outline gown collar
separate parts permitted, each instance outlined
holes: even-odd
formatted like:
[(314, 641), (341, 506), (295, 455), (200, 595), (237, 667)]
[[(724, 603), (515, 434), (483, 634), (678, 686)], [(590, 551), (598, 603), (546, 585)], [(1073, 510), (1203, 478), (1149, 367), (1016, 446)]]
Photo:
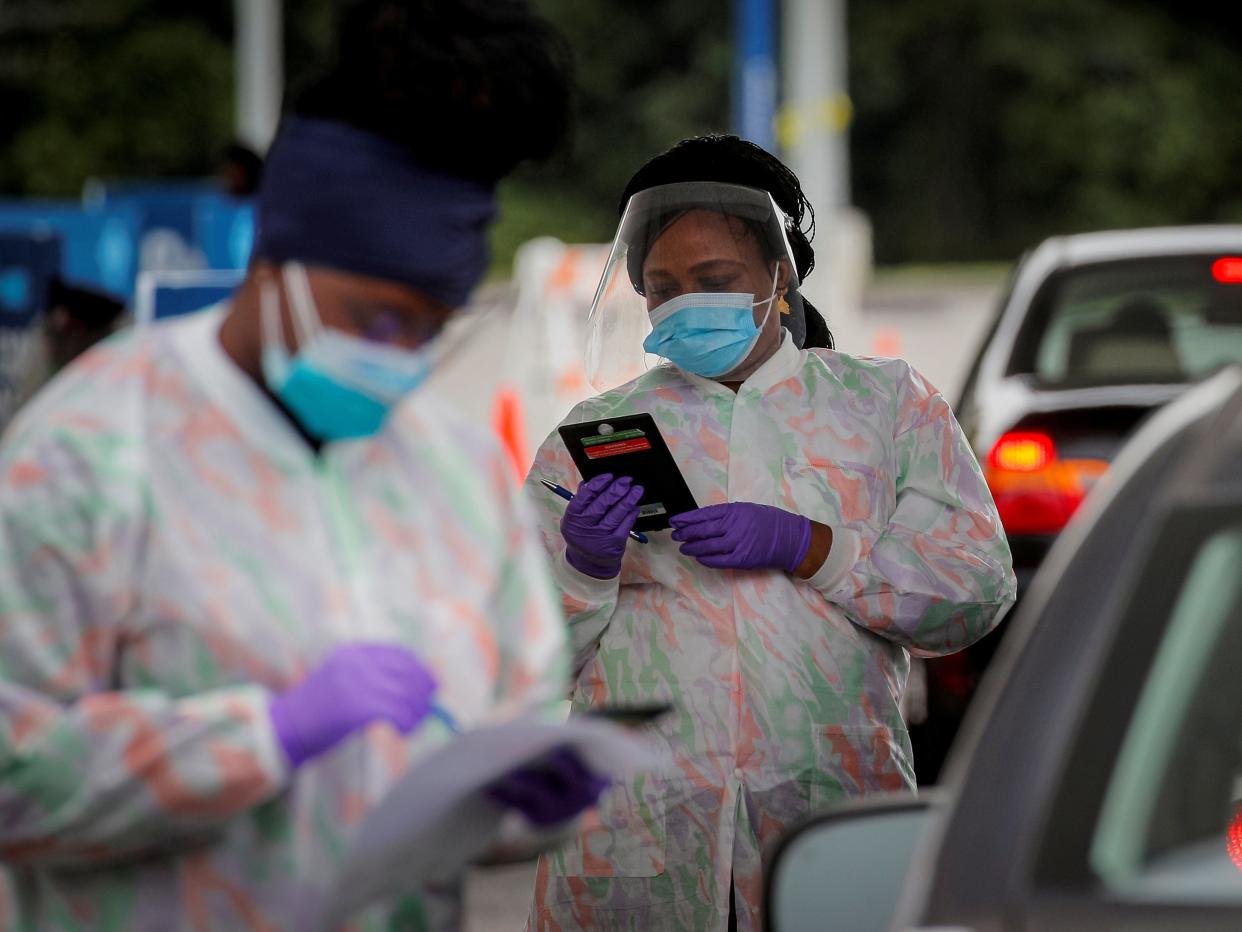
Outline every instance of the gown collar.
[(169, 326), (173, 342), (184, 366), (193, 372), (200, 388), (254, 444), (268, 454), (276, 462), (288, 468), (303, 468), (315, 462), (316, 453), (285, 415), (273, 402), (227, 354), (219, 340), (220, 329), (231, 305), (227, 300), (211, 308), (194, 314)]

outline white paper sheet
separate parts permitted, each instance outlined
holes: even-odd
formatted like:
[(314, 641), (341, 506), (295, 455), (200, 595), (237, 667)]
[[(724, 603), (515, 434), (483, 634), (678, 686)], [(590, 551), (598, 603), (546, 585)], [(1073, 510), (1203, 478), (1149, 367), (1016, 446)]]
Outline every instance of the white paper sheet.
[(418, 890), (423, 883), (456, 876), (470, 862), (486, 852), (498, 832), (505, 810), (482, 794), (484, 789), (505, 774), (534, 762), (560, 747), (570, 746), (592, 771), (616, 777), (660, 770), (665, 764), (634, 732), (600, 719), (576, 718), (560, 724), (526, 720), (469, 731), (410, 769), (396, 786), (367, 816), (354, 840), (325, 917), (328, 927), (338, 926), (367, 905)]

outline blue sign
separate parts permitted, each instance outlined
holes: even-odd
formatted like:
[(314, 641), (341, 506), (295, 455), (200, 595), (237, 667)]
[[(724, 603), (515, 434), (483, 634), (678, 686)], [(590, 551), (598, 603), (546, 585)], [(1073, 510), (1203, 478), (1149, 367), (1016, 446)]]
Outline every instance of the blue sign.
[(200, 199), (196, 207), (195, 239), (205, 254), (209, 269), (243, 269), (248, 265), (255, 240), (255, 209), (252, 202), (220, 196)]
[(135, 321), (140, 325), (163, 319), (206, 309), (228, 298), (241, 282), (245, 274), (243, 270), (201, 270), (197, 271), (157, 271), (145, 272), (140, 275), (134, 311)]
[(98, 288), (126, 299), (132, 296), (137, 266), (137, 239), (141, 224), (141, 213), (134, 207), (114, 207), (86, 210), (72, 202), (0, 201), (0, 231), (34, 235), (54, 235), (60, 238), (62, 255), (61, 274), (70, 282)]
[(27, 326), (44, 310), (51, 282), (59, 270), (61, 253), (59, 240), (52, 234), (0, 234), (0, 328), (22, 328)]
[(5, 314), (20, 313), (32, 304), (31, 298), (34, 293), (33, 274), (29, 268), (19, 267), (0, 267), (0, 312)]
[(195, 236), (194, 217), (196, 205), (202, 197), (220, 197), (217, 189), (209, 182), (204, 180), (168, 181), (142, 180), (113, 180), (88, 183), (82, 200), (88, 209), (96, 206), (137, 208), (142, 216), (141, 232), (144, 234), (154, 229), (166, 229), (175, 232), (186, 244), (193, 244)]
[(83, 202), (89, 209), (94, 206), (134, 208), (142, 217), (138, 245), (139, 271), (201, 269), (206, 263), (202, 246), (198, 239), (196, 218), (199, 204), (205, 200), (218, 200), (223, 196), (211, 181), (197, 179), (176, 181), (134, 180), (91, 181), (84, 187)]
[(248, 263), (254, 240), (255, 216), (252, 202), (229, 196), (208, 180), (165, 181), (114, 180), (89, 182), (84, 191), (84, 203), (89, 205), (134, 207), (142, 214), (139, 262), (140, 271), (244, 268)]

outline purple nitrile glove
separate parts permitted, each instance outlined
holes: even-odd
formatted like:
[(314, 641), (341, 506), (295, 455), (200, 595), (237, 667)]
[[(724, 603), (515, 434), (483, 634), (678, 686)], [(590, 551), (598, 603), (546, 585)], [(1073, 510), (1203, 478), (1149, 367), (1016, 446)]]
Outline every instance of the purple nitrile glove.
[(630, 477), (615, 478), (606, 472), (582, 484), (566, 509), (561, 522), (561, 533), (566, 543), (566, 560), (575, 569), (584, 574), (603, 579), (615, 577), (620, 571), (629, 533), (640, 514), (638, 506), (644, 487), (632, 484)]
[(681, 553), (695, 558), (704, 566), (720, 569), (778, 569), (793, 573), (805, 559), (811, 540), (811, 523), (809, 519), (772, 506), (746, 502), (733, 502), (709, 506), (674, 516), (670, 520), (674, 528), (672, 540), (682, 542)]
[(376, 721), (387, 721), (403, 734), (412, 730), (429, 712), (436, 684), (433, 674), (412, 652), (393, 644), (359, 643), (340, 646), (296, 685), (273, 698), (268, 709), (278, 739), (294, 769), (325, 752), (352, 733)]
[(543, 827), (559, 824), (568, 820), (594, 805), (612, 781), (589, 770), (572, 750), (562, 747), (536, 763), (509, 773), (486, 789), (487, 795), (503, 805), (518, 811), (533, 825)]

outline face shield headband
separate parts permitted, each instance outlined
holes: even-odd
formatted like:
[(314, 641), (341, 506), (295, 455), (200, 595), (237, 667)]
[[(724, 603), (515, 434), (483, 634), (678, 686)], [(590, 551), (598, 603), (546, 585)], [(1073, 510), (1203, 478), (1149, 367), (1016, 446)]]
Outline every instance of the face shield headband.
[[(751, 350), (758, 323), (751, 318), (752, 307), (770, 296), (772, 276), (777, 275), (780, 301), (768, 302), (768, 312), (787, 326), (798, 286), (796, 267), (786, 233), (788, 220), (767, 191), (719, 182), (682, 182), (652, 187), (634, 194), (627, 203), (587, 322), (586, 367), (588, 380), (600, 392), (622, 385), (658, 364), (661, 355), (688, 371), (717, 377), (739, 349)], [(711, 353), (693, 352), (694, 362), (682, 352), (692, 343), (699, 350), (707, 350), (710, 330)], [(692, 294), (697, 296), (669, 306), (670, 298)], [(674, 316), (663, 313), (685, 304), (687, 308)], [(728, 319), (727, 335), (717, 326)]]

